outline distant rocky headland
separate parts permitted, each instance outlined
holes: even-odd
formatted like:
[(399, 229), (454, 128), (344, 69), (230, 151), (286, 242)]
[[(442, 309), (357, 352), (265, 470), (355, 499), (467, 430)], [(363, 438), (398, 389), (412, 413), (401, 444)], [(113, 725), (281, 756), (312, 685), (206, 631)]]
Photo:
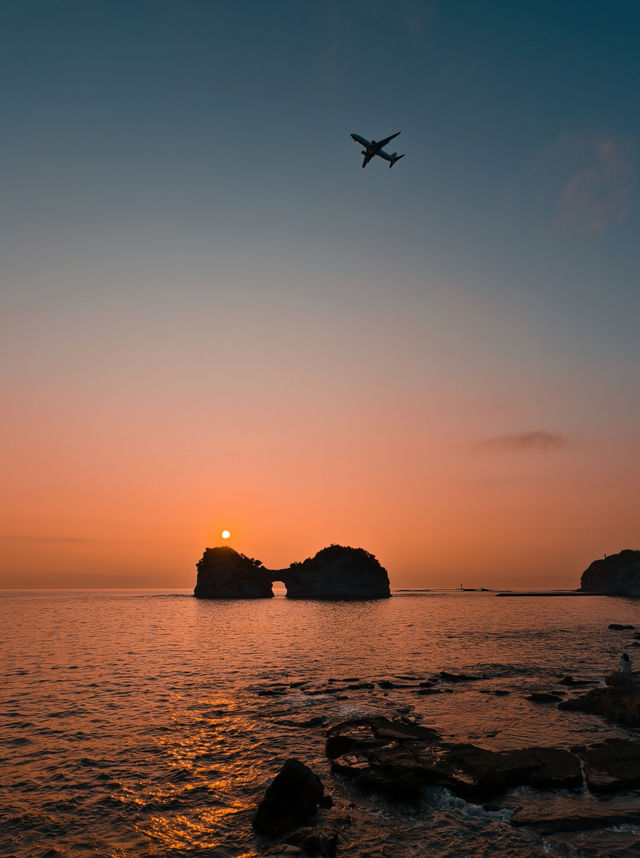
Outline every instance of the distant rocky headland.
[(582, 573), (580, 585), (580, 592), (596, 592), (616, 596), (640, 597), (640, 550), (625, 549), (616, 554), (610, 555), (592, 562), (588, 568)]
[(582, 574), (579, 588), (575, 590), (529, 591), (505, 591), (495, 594), (500, 597), (530, 597), (535, 596), (544, 597), (555, 596), (559, 597), (570, 596), (614, 596), (640, 598), (640, 550), (625, 549), (616, 554), (609, 555), (592, 562)]
[(197, 580), (193, 595), (198, 598), (223, 599), (269, 598), (273, 596), (272, 582), (279, 581), (285, 585), (287, 597), (292, 599), (359, 600), (387, 598), (391, 595), (388, 574), (375, 557), (363, 549), (336, 545), (330, 545), (302, 562), (295, 562), (285, 569), (269, 570), (258, 560), (246, 556), (227, 546), (207, 548), (197, 564)]

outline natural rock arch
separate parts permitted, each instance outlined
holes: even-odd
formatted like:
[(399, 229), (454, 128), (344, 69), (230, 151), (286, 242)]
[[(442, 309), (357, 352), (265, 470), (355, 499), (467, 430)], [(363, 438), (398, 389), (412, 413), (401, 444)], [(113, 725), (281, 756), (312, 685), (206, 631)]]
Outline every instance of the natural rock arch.
[(322, 599), (327, 600), (388, 598), (390, 594), (388, 574), (375, 557), (363, 549), (336, 545), (331, 545), (321, 550), (313, 557), (279, 570), (269, 570), (259, 561), (242, 554), (227, 546), (206, 549), (201, 559), (197, 564), (197, 579), (194, 595), (199, 598), (219, 599), (232, 598), (273, 598), (272, 582), (283, 582), (288, 599)]

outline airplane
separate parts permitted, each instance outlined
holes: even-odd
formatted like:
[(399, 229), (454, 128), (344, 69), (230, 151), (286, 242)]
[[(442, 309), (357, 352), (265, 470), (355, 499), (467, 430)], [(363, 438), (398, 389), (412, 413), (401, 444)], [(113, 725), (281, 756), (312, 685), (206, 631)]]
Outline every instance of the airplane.
[(369, 141), (355, 133), (351, 134), (352, 139), (360, 146), (364, 147), (361, 153), (364, 155), (362, 166), (364, 168), (372, 158), (376, 155), (390, 162), (389, 165), (390, 169), (398, 160), (405, 156), (394, 153), (390, 155), (383, 150), (383, 147), (402, 132), (398, 132), (380, 141), (373, 140)]

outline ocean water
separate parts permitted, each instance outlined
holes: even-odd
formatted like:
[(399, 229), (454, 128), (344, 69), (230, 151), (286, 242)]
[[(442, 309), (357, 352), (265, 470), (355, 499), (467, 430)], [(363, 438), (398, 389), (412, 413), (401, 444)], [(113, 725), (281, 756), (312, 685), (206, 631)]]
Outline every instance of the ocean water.
[[(411, 715), (440, 730), (445, 738), (472, 742), (491, 748), (510, 748), (534, 744), (564, 747), (614, 736), (640, 736), (594, 717), (529, 702), (530, 692), (562, 689), (557, 680), (566, 675), (599, 681), (616, 667), (620, 652), (630, 647), (633, 633), (608, 630), (609, 622), (640, 625), (640, 603), (615, 598), (497, 598), (494, 593), (400, 592), (380, 602), (329, 603), (285, 600), (199, 601), (185, 591), (0, 591), (1, 654), (0, 719), (0, 854), (4, 856), (112, 856), (219, 856), (223, 858), (258, 856), (273, 842), (255, 835), (250, 822), (257, 802), (286, 757), (296, 756), (317, 771), (336, 804), (329, 814), (349, 816), (337, 855), (394, 858), (402, 856), (640, 856), (640, 828), (624, 822), (624, 814), (640, 813), (640, 792), (599, 799), (587, 793), (517, 791), (488, 807), (470, 804), (439, 788), (426, 789), (418, 806), (395, 804), (359, 793), (349, 782), (332, 774), (323, 748), (328, 724), (363, 714)], [(442, 670), (483, 676), (473, 682), (452, 684), (448, 693), (420, 697), (410, 681), (426, 679)], [(575, 830), (549, 834), (511, 824), (518, 807), (540, 818), (573, 817)], [(375, 683), (385, 679), (409, 686), (384, 690)], [(602, 817), (602, 824), (580, 826), (580, 816)]]

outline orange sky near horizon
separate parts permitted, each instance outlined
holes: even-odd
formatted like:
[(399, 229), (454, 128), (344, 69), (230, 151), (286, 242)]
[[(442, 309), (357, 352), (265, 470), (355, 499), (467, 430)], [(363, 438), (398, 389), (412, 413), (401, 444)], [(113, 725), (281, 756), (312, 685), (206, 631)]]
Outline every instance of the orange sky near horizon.
[[(517, 425), (530, 425), (537, 405), (506, 393), (504, 380), (467, 387), (457, 377), (474, 359), (470, 344), (463, 366), (436, 364), (429, 370), (412, 371), (413, 347), (375, 355), (370, 341), (356, 343), (349, 374), (333, 376), (324, 369), (309, 385), (322, 331), (306, 331), (311, 340), (288, 370), (271, 334), (261, 345), (272, 355), (260, 364), (228, 365), (227, 374), (211, 383), (208, 367), (198, 370), (182, 339), (183, 366), (157, 331), (147, 345), (153, 371), (126, 358), (98, 368), (99, 345), (86, 352), (90, 364), (56, 388), (42, 384), (49, 367), (45, 359), (30, 366), (30, 389), (13, 388), (13, 421), (4, 422), (1, 586), (116, 586), (191, 587), (196, 582), (194, 565), (205, 547), (221, 543), (220, 530), (230, 528), (230, 545), (276, 569), (305, 558), (331, 542), (360, 546), (374, 553), (389, 571), (392, 587), (576, 587), (582, 570), (596, 557), (635, 545), (639, 450), (637, 439), (623, 434), (624, 421), (603, 420), (602, 435), (582, 435), (574, 425), (560, 435), (518, 432)], [(191, 372), (210, 385), (210, 395), (195, 396)], [(557, 379), (558, 391), (550, 394), (556, 413), (562, 413), (563, 385)], [(108, 324), (102, 337), (115, 333)]]

